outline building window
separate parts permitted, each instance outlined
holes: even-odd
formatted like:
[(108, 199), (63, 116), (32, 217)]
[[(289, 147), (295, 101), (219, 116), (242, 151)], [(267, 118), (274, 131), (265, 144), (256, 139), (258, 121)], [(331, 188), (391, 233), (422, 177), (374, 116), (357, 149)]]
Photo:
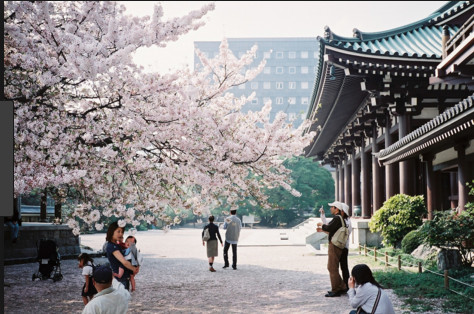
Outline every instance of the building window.
[(276, 100), (276, 104), (283, 104), (283, 97), (277, 97)]
[(318, 68), (316, 65), (314, 68), (314, 73), (316, 74), (318, 70)]
[(238, 85), (238, 89), (245, 89), (245, 83)]
[(295, 59), (296, 57), (296, 52), (292, 51), (291, 50), (288, 54), (289, 59)]
[(252, 82), (251, 85), (251, 89), (256, 90), (254, 89), (258, 89), (258, 82)]
[(295, 74), (296, 72), (296, 67), (289, 67), (289, 74)]
[(276, 89), (283, 89), (283, 82), (276, 82)]
[(251, 103), (254, 105), (257, 105), (258, 103), (258, 98), (254, 98), (256, 99), (252, 99)]
[(295, 113), (289, 113), (289, 120), (296, 120), (297, 116), (297, 114)]
[(309, 72), (309, 68), (305, 66), (304, 66), (302, 67), (301, 68), (301, 74), (308, 74)]
[(283, 72), (283, 67), (276, 67), (276, 73), (278, 74), (282, 74)]
[(279, 51), (280, 52), (276, 52), (276, 58), (278, 59), (282, 59), (283, 57), (283, 52)]
[(271, 82), (264, 82), (263, 84), (263, 88), (266, 89), (270, 89), (271, 87)]
[(301, 51), (301, 58), (303, 59), (307, 59), (308, 57), (308, 51)]
[(302, 97), (301, 100), (301, 104), (303, 105), (307, 105), (309, 102), (309, 98), (307, 97)]
[(308, 89), (309, 83), (307, 82), (301, 82), (301, 89)]
[(289, 89), (296, 89), (296, 82), (289, 82)]
[(289, 97), (288, 102), (291, 106), (292, 105), (296, 104), (296, 97)]
[(269, 52), (264, 52), (264, 58), (266, 59), (270, 59), (271, 57), (271, 52), (267, 51)]
[(269, 67), (264, 67), (264, 72), (263, 70), (264, 74), (271, 74), (271, 68)]
[(264, 97), (263, 100), (264, 105), (265, 104), (270, 101), (271, 101), (271, 98), (269, 97)]

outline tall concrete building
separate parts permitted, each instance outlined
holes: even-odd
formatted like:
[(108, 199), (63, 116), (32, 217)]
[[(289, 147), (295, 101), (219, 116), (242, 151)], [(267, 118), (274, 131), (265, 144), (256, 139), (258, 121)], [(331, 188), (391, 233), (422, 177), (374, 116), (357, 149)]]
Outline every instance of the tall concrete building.
[[(293, 126), (298, 127), (306, 117), (315, 77), (319, 56), (318, 49), (319, 43), (316, 38), (227, 38), (230, 49), (236, 57), (240, 57), (254, 45), (258, 45), (257, 56), (252, 66), (257, 66), (264, 57), (267, 61), (264, 70), (251, 82), (232, 88), (231, 92), (238, 97), (256, 92), (256, 98), (244, 107), (244, 111), (255, 111), (261, 109), (267, 100), (272, 100), (271, 122), (275, 117), (277, 112), (282, 111), (288, 114), (288, 121), (295, 119)], [(220, 41), (198, 41), (193, 44), (209, 58), (216, 56), (219, 50)], [(195, 53), (194, 62), (195, 70), (200, 64), (199, 59)]]

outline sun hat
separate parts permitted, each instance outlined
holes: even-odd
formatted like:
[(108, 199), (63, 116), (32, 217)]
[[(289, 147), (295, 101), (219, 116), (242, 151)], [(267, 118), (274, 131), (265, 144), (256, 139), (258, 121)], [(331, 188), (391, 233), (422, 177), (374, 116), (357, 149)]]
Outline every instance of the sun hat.
[(328, 203), (328, 205), (332, 207), (333, 206), (339, 209), (339, 210), (343, 210), (343, 203), (339, 202), (340, 201), (336, 201), (332, 203)]
[(347, 216), (349, 216), (349, 205), (348, 205), (344, 203), (342, 204), (343, 208), (344, 209), (342, 209)]

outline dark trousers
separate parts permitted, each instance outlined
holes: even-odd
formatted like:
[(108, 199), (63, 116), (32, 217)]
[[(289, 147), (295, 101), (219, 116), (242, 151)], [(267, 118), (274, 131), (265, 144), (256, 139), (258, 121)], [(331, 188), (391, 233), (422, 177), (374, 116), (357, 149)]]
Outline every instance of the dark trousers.
[[(224, 253), (223, 251), (225, 265), (223, 265), (229, 267), (228, 251), (231, 244), (229, 242), (225, 241), (224, 249)], [(233, 263), (231, 267), (236, 268), (237, 264), (237, 244), (232, 244)]]
[(347, 288), (348, 286), (348, 281), (350, 276), (348, 266), (348, 249), (346, 248), (345, 247), (342, 251), (342, 253), (340, 259), (340, 266), (342, 273), (343, 280), (346, 285)]

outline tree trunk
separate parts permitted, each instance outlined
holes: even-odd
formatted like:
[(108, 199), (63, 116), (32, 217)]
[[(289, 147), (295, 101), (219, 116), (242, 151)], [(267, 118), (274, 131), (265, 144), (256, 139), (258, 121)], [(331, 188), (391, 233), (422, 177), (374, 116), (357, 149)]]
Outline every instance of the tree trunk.
[(47, 222), (47, 190), (45, 189), (41, 197), (40, 208), (40, 222)]
[(61, 211), (62, 205), (59, 201), (55, 201), (55, 207), (54, 205), (55, 214), (55, 218), (60, 220), (62, 218), (62, 214)]

